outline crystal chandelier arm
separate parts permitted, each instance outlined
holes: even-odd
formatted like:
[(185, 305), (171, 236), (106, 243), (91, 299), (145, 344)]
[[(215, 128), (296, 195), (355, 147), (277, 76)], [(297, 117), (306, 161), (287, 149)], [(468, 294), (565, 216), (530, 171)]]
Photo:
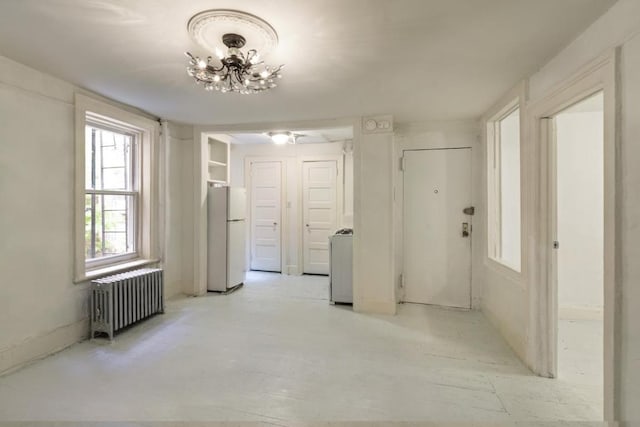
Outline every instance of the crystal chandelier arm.
[(236, 71), (235, 69), (235, 76), (237, 80), (240, 85), (244, 85), (244, 80), (243, 73), (244, 75), (244, 70), (237, 69)]
[(219, 67), (221, 68), (216, 68), (210, 65), (207, 66), (207, 71), (211, 73), (216, 73), (220, 72), (224, 70), (226, 66), (223, 64)]

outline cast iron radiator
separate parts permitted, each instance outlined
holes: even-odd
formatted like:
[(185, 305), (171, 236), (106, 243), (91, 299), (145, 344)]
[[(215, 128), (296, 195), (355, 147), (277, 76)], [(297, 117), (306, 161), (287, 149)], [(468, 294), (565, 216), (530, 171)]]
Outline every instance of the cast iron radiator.
[(106, 333), (112, 341), (114, 333), (119, 330), (157, 313), (164, 313), (163, 269), (145, 268), (110, 276), (92, 281), (90, 296), (90, 310), (91, 338), (93, 339), (97, 333)]

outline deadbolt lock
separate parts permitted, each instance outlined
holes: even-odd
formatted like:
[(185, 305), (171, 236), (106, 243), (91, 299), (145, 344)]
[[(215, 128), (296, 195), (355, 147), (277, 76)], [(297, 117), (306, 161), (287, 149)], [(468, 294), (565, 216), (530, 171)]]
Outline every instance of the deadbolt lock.
[(462, 237), (468, 237), (470, 234), (470, 230), (469, 223), (465, 222), (463, 222), (462, 225)]

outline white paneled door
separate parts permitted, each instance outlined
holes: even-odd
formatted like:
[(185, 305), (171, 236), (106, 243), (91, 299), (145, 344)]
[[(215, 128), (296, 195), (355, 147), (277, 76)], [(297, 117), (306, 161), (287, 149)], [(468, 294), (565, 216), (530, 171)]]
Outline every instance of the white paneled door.
[(303, 201), (303, 272), (310, 274), (329, 274), (329, 237), (336, 231), (337, 225), (337, 161), (308, 161), (303, 163), (302, 171)]
[(471, 148), (462, 149), (448, 149), (404, 151), (404, 220), (403, 229), (404, 251), (404, 301), (409, 302), (461, 308), (471, 308), (471, 216), (462, 211), (471, 205)]
[(279, 161), (251, 162), (251, 270), (281, 272), (281, 219), (282, 165)]

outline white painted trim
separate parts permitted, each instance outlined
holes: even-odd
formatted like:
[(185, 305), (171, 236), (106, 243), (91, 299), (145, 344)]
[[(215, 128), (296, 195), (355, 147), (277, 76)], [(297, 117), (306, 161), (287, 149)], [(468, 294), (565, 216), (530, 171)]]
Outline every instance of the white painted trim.
[(618, 215), (619, 187), (615, 180), (619, 173), (617, 154), (619, 143), (619, 115), (617, 73), (618, 50), (611, 50), (583, 67), (571, 77), (557, 85), (543, 97), (527, 107), (528, 132), (530, 136), (533, 185), (533, 206), (540, 206), (535, 213), (538, 220), (531, 228), (530, 238), (538, 242), (537, 249), (532, 255), (532, 268), (529, 275), (530, 293), (529, 361), (535, 373), (544, 376), (555, 376), (557, 353), (555, 331), (557, 322), (556, 275), (552, 261), (553, 222), (550, 186), (553, 182), (551, 149), (546, 130), (541, 125), (545, 118), (553, 116), (597, 91), (604, 91), (604, 310), (604, 408), (605, 420), (613, 421), (616, 410), (617, 392), (615, 387), (616, 369), (614, 364), (617, 345), (615, 338), (616, 327), (619, 323), (619, 303), (617, 295), (619, 276), (617, 262), (620, 252), (620, 243), (615, 221)]
[(42, 335), (29, 338), (17, 345), (6, 349), (0, 350), (0, 375), (6, 374), (17, 370), (27, 365), (64, 349), (72, 345), (88, 338), (89, 332), (89, 320), (86, 318), (70, 324), (59, 327)]
[(247, 270), (251, 269), (252, 224), (251, 212), (252, 210), (251, 202), (252, 198), (251, 190), (252, 186), (252, 163), (277, 162), (281, 164), (281, 180), (280, 184), (281, 188), (280, 225), (281, 223), (280, 234), (281, 257), (280, 270), (281, 274), (289, 275), (288, 255), (289, 249), (287, 244), (289, 235), (289, 216), (287, 206), (287, 167), (287, 158), (275, 156), (246, 156), (244, 159), (244, 170), (245, 186), (247, 197), (247, 209), (246, 218), (249, 231), (247, 234), (248, 238), (249, 256), (247, 260)]
[(85, 189), (85, 126), (87, 113), (92, 113), (109, 118), (115, 122), (120, 122), (129, 129), (133, 129), (140, 134), (139, 147), (140, 158), (139, 163), (139, 212), (136, 221), (138, 225), (138, 245), (136, 250), (139, 257), (146, 259), (154, 259), (158, 257), (160, 239), (158, 235), (159, 225), (158, 203), (159, 191), (159, 162), (160, 150), (157, 146), (159, 142), (159, 123), (147, 118), (122, 109), (115, 105), (95, 99), (80, 93), (75, 93), (75, 134), (74, 233), (74, 282), (81, 282), (87, 275), (87, 267), (85, 263), (85, 233), (84, 229)]
[(76, 281), (81, 282), (91, 280), (113, 274), (123, 271), (146, 265), (158, 263), (161, 260), (157, 259), (137, 259), (133, 260), (126, 262), (86, 271), (85, 277), (81, 277)]
[(344, 154), (342, 155), (327, 155), (305, 156), (298, 157), (297, 167), (298, 173), (298, 187), (297, 191), (298, 195), (298, 228), (299, 232), (298, 247), (298, 274), (304, 274), (304, 218), (304, 207), (303, 168), (305, 162), (330, 161), (335, 161), (337, 169), (336, 188), (336, 204), (337, 224), (338, 230), (344, 227), (344, 171)]
[(254, 123), (247, 123), (220, 125), (204, 125), (196, 127), (197, 132), (224, 134), (235, 133), (263, 133), (272, 131), (285, 129), (291, 131), (295, 131), (313, 129), (325, 129), (330, 128), (351, 126), (355, 127), (360, 125), (360, 118), (337, 118), (335, 119), (296, 121), (285, 121)]
[[(483, 127), (481, 137), (485, 150), (483, 160), (483, 173), (484, 191), (483, 199), (485, 211), (485, 232), (486, 244), (482, 245), (484, 266), (524, 287), (525, 282), (527, 263), (527, 245), (525, 245), (526, 225), (529, 219), (526, 207), (527, 192), (526, 177), (526, 156), (524, 155), (526, 139), (526, 124), (525, 111), (528, 98), (528, 80), (524, 80), (507, 92), (482, 118)], [(489, 215), (489, 209), (492, 204), (492, 199), (496, 191), (489, 191), (490, 186), (498, 184), (490, 180), (489, 158), (495, 148), (495, 123), (503, 118), (515, 108), (519, 108), (520, 114), (520, 175), (521, 181), (520, 204), (521, 211), (520, 224), (520, 271), (516, 270), (509, 265), (491, 256), (489, 252), (489, 243), (496, 238), (490, 234), (494, 228), (502, 229), (500, 224), (490, 225), (491, 215)]]

